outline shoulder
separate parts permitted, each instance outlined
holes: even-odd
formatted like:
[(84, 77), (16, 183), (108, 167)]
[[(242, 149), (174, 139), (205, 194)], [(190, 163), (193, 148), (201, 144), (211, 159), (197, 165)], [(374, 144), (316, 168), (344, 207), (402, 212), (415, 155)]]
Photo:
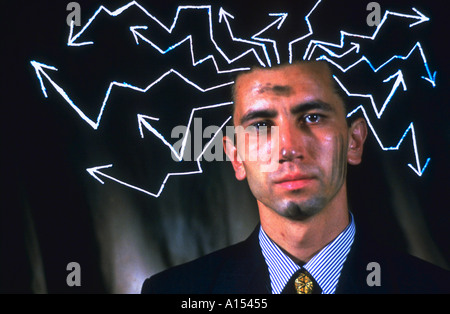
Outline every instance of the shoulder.
[[(427, 293), (429, 294), (450, 293), (450, 272), (433, 264), (414, 256), (403, 253), (398, 253), (389, 255), (389, 259), (385, 258), (382, 262), (386, 267), (385, 281), (389, 283), (394, 291), (400, 293), (417, 293), (422, 294)], [(380, 271), (382, 271), (382, 266), (380, 263)]]
[(408, 254), (377, 244), (376, 241), (370, 241), (366, 238), (356, 237), (353, 245), (341, 274), (339, 293), (377, 293), (394, 294), (431, 293), (435, 294), (442, 293), (450, 293), (450, 272), (428, 262)]
[(233, 246), (216, 252), (215, 252), (200, 258), (168, 269), (152, 276), (145, 281), (142, 288), (142, 293), (186, 293), (203, 293), (208, 290), (212, 283), (214, 273), (218, 272), (229, 257), (229, 252), (234, 250)]
[[(145, 280), (142, 289), (142, 293), (170, 294), (183, 294), (187, 293), (200, 294), (220, 292), (222, 290), (226, 292), (228, 287), (232, 287), (239, 278), (238, 273), (247, 270), (251, 265), (252, 255), (259, 250), (257, 238), (254, 233), (246, 240), (222, 249), (216, 251), (194, 260), (168, 269), (152, 276)], [(231, 280), (234, 276), (235, 280)]]

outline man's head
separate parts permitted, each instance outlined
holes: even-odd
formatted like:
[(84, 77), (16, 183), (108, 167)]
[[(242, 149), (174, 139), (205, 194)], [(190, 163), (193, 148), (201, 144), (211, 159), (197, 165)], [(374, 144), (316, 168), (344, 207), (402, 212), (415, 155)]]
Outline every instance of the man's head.
[[(335, 85), (329, 66), (323, 62), (301, 62), (268, 69), (255, 69), (237, 76), (234, 88), (234, 127), (253, 128), (244, 136), (238, 136), (242, 129), (237, 132), (236, 142), (228, 137), (223, 138), (226, 155), (231, 159), (237, 180), (247, 179), (251, 190), (258, 202), (258, 208), (271, 210), (284, 217), (292, 219), (301, 219), (309, 217), (327, 208), (347, 206), (346, 199), (346, 181), (347, 163), (354, 165), (361, 163), (363, 144), (368, 132), (364, 119), (355, 120), (349, 127), (346, 120), (346, 112), (344, 102), (335, 89)], [(268, 132), (268, 140), (262, 144), (257, 141), (250, 145), (240, 143), (252, 137), (258, 137), (258, 130), (261, 126), (276, 127), (278, 132)], [(263, 170), (264, 162), (247, 158), (252, 152), (259, 156), (265, 155), (277, 160), (276, 168), (269, 172)]]

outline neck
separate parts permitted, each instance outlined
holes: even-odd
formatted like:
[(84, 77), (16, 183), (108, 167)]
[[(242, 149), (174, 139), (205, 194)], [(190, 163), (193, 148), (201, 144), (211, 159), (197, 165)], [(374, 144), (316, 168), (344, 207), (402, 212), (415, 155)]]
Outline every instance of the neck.
[(302, 220), (293, 220), (282, 216), (278, 214), (273, 210), (258, 202), (261, 225), (267, 235), (296, 263), (306, 263), (316, 254), (328, 244), (334, 240), (347, 226), (349, 222), (349, 218), (348, 207), (345, 188), (333, 200), (330, 204), (315, 215)]

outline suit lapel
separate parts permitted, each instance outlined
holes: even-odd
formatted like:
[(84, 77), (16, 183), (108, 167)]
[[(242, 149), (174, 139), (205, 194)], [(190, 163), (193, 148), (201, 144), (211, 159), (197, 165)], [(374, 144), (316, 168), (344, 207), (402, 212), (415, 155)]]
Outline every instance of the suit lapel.
[(370, 273), (370, 268), (368, 271), (367, 268), (368, 264), (372, 262), (380, 262), (386, 258), (379, 255), (382, 250), (378, 249), (374, 241), (367, 240), (360, 232), (356, 232), (354, 242), (342, 269), (337, 287), (335, 293), (338, 294), (371, 294), (388, 293), (389, 287), (383, 285), (379, 287), (377, 286), (369, 286), (367, 279)]

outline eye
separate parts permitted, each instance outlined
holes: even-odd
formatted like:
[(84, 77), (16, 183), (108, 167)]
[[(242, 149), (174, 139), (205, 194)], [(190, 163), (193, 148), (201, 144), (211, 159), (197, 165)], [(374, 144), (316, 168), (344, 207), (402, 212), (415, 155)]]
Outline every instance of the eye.
[(261, 128), (267, 127), (265, 128), (270, 129), (271, 125), (272, 124), (268, 121), (260, 121), (253, 123), (251, 126), (256, 128), (258, 130)]
[(317, 114), (309, 114), (304, 116), (304, 121), (309, 124), (313, 124), (318, 123), (321, 119), (322, 118), (321, 115)]

